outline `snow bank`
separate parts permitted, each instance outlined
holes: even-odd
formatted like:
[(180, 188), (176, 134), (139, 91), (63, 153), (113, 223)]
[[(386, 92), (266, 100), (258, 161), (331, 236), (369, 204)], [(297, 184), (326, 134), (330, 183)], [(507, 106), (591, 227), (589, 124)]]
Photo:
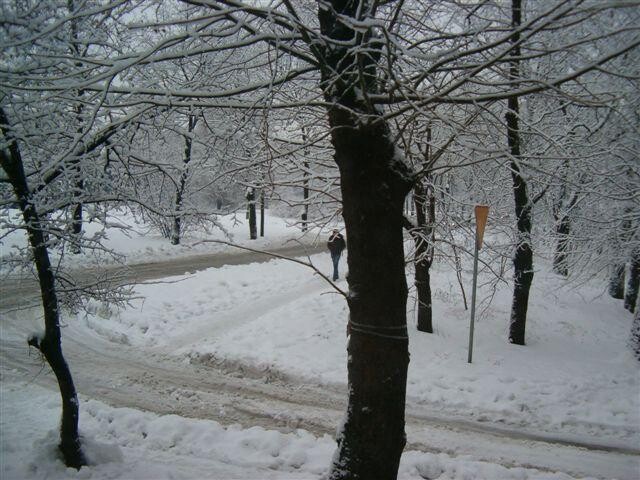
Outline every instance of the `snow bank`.
[[(185, 479), (307, 479), (321, 479), (328, 470), (335, 443), (328, 435), (318, 439), (302, 429), (288, 434), (256, 427), (243, 430), (237, 426), (224, 427), (214, 421), (189, 419), (173, 415), (162, 416), (126, 408), (113, 408), (94, 400), (81, 400), (81, 432), (83, 443), (90, 465), (78, 471), (66, 468), (60, 459), (56, 448), (58, 437), (56, 426), (59, 413), (59, 402), (56, 393), (27, 382), (2, 379), (0, 454), (0, 477), (6, 480), (32, 478), (53, 480), (72, 479), (95, 480), (130, 479), (168, 480)], [(439, 479), (567, 480), (574, 478), (562, 473), (548, 473), (532, 469), (503, 467), (495, 464), (441, 454), (432, 454), (410, 451), (403, 455), (399, 475), (402, 480)]]

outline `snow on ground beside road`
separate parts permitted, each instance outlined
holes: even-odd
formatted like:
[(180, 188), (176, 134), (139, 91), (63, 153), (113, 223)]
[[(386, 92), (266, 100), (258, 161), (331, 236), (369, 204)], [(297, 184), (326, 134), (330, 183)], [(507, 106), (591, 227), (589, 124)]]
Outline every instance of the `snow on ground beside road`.
[[(454, 274), (434, 265), (433, 276), (435, 334), (418, 333), (412, 320), (409, 327), (411, 359), (408, 380), (408, 401), (432, 415), (495, 423), (532, 432), (550, 432), (573, 438), (587, 438), (628, 447), (640, 444), (640, 380), (637, 365), (626, 345), (632, 318), (619, 303), (601, 294), (597, 283), (572, 290), (563, 286), (563, 281), (549, 272), (539, 271), (533, 286), (525, 347), (511, 345), (506, 342), (511, 290), (507, 287), (498, 290), (492, 304), (477, 320), (473, 364), (467, 364), (468, 312), (463, 309)], [(95, 305), (96, 315), (79, 316), (79, 322), (124, 342), (159, 349), (194, 360), (229, 360), (257, 367), (261, 370), (275, 369), (316, 383), (346, 383), (346, 330), (347, 308), (343, 299), (324, 281), (304, 267), (278, 259), (257, 268), (253, 265), (231, 266), (203, 271), (178, 283), (139, 286), (138, 291), (144, 298), (134, 308), (119, 312), (103, 312)], [(322, 271), (330, 272), (330, 256), (320, 254), (311, 258)], [(480, 290), (479, 299), (488, 293)], [(345, 280), (338, 282), (346, 290)]]
[[(86, 455), (91, 465), (78, 471), (65, 468), (57, 453), (59, 406), (58, 394), (26, 381), (8, 380), (4, 374), (1, 385), (2, 401), (0, 405), (0, 476), (3, 480), (32, 479), (64, 480), (71, 479), (96, 480), (129, 479), (143, 480), (184, 479), (244, 479), (248, 480), (287, 479), (320, 479), (327, 471), (335, 446), (334, 440), (327, 436), (316, 438), (304, 430), (282, 433), (257, 427), (242, 429), (237, 426), (224, 427), (214, 421), (183, 418), (175, 415), (158, 415), (127, 408), (113, 408), (95, 400), (80, 401), (81, 432)], [(495, 464), (450, 456), (409, 451), (403, 454), (399, 474), (401, 480), (441, 479), (508, 480), (568, 480), (574, 478), (562, 473), (551, 473), (525, 468), (506, 468)]]
[[(129, 212), (112, 212), (109, 221), (112, 226), (103, 231), (103, 225), (96, 221), (86, 222), (84, 228), (85, 237), (103, 236), (102, 241), (104, 248), (125, 256), (127, 264), (131, 264), (163, 260), (185, 256), (235, 250), (226, 245), (214, 243), (197, 243), (206, 240), (222, 240), (259, 249), (266, 249), (279, 247), (291, 241), (302, 241), (307, 245), (316, 239), (316, 230), (310, 230), (304, 238), (299, 227), (293, 226), (293, 220), (275, 217), (266, 209), (265, 214), (265, 236), (254, 240), (249, 240), (248, 222), (244, 211), (218, 216), (217, 221), (225, 229), (214, 228), (208, 233), (202, 231), (188, 232), (184, 235), (180, 245), (171, 245), (169, 240), (147, 227), (139, 223)], [(98, 252), (84, 252), (79, 255), (66, 255), (64, 260), (67, 266), (81, 266), (110, 263), (114, 261), (111, 255)], [(0, 239), (0, 260), (14, 253), (16, 248), (23, 248), (26, 244), (26, 235), (21, 231), (13, 231)], [(51, 249), (51, 254), (54, 261), (59, 258), (59, 252), (55, 249)]]

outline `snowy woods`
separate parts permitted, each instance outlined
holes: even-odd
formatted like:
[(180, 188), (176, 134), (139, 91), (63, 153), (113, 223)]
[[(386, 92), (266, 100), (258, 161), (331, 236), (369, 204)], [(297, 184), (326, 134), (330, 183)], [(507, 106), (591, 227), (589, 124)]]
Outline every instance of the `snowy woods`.
[[(626, 340), (640, 361), (640, 89), (640, 4), (634, 0), (385, 1), (351, 0), (292, 1), (180, 0), (7, 0), (0, 4), (0, 131), (0, 225), (3, 240), (21, 231), (29, 241), (2, 249), (3, 275), (36, 272), (45, 331), (27, 338), (55, 372), (63, 403), (59, 445), (67, 466), (78, 469), (87, 463), (79, 435), (78, 395), (61, 347), (61, 311), (79, 311), (96, 301), (123, 306), (131, 296), (131, 285), (102, 273), (80, 274), (72, 258), (82, 255), (126, 261), (106, 242), (108, 230), (129, 228), (112, 220), (114, 212), (129, 214), (177, 248), (187, 233), (220, 231), (222, 215), (247, 210), (247, 237), (265, 236), (265, 208), (282, 213), (300, 233), (320, 237), (326, 229), (344, 221), (348, 245), (346, 301), (348, 309), (348, 404), (327, 478), (396, 479), (405, 442), (405, 406), (409, 357), (407, 303), (414, 306), (418, 330), (431, 335), (446, 320), (433, 312), (433, 266), (455, 273), (466, 309), (471, 294), (463, 281), (463, 264), (472, 249), (474, 204), (491, 206), (480, 268), (486, 291), (512, 284), (511, 309), (504, 318), (506, 342), (527, 348), (527, 313), (539, 262), (551, 264), (555, 274), (574, 289), (595, 278), (604, 292), (622, 303), (635, 320)], [(493, 298), (489, 293), (479, 306), (487, 310)]]

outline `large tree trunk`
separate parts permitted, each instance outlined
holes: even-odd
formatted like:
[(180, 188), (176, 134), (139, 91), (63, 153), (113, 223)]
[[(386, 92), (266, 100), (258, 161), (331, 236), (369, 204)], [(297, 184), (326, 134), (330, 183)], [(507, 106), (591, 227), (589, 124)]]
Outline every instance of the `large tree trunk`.
[[(408, 189), (408, 183), (393, 166), (394, 151), (383, 123), (374, 126), (360, 127), (355, 130), (335, 130), (332, 138), (335, 149), (335, 158), (340, 168), (344, 219), (349, 240), (348, 281), (351, 294), (348, 301), (350, 313), (351, 336), (348, 349), (349, 406), (330, 478), (385, 479), (396, 479), (400, 457), (405, 444), (404, 416), (406, 377), (409, 358), (406, 325), (406, 301), (407, 295), (402, 237), (402, 210), (404, 197)], [(332, 127), (355, 123), (342, 112), (334, 110), (329, 116)]]
[[(517, 231), (516, 250), (513, 261), (514, 267), (514, 289), (509, 331), (509, 341), (514, 344), (525, 345), (525, 333), (529, 294), (533, 278), (533, 254), (531, 246), (531, 226), (532, 206), (528, 193), (527, 184), (522, 174), (519, 161), (521, 157), (519, 119), (519, 102), (517, 96), (508, 99), (508, 111), (506, 115), (508, 145), (511, 153), (511, 160), (510, 165), (512, 177), (517, 225)], [(515, 81), (519, 78), (519, 64), (520, 50), (519, 45), (520, 35), (516, 31), (510, 39), (514, 46), (511, 52), (512, 58), (510, 69), (510, 80)], [(512, 0), (512, 26), (515, 31), (521, 26), (521, 0)]]
[(62, 415), (60, 429), (60, 448), (66, 465), (77, 469), (86, 464), (78, 433), (79, 407), (77, 395), (70, 371), (62, 353), (58, 303), (52, 266), (49, 257), (42, 225), (35, 206), (31, 203), (30, 194), (18, 145), (6, 129), (8, 123), (4, 113), (0, 108), (0, 124), (8, 144), (8, 154), (3, 148), (0, 152), (0, 162), (12, 186), (23, 216), (30, 246), (38, 276), (44, 314), (45, 333), (43, 337), (30, 337), (29, 344), (39, 349), (52, 369), (57, 379), (62, 400)]
[[(345, 225), (349, 241), (348, 268), (350, 327), (351, 335), (348, 346), (348, 406), (329, 477), (333, 479), (387, 480), (396, 478), (401, 454), (405, 444), (404, 417), (407, 368), (409, 359), (406, 320), (407, 289), (404, 266), (403, 239), (403, 204), (412, 182), (409, 170), (392, 143), (389, 128), (378, 112), (357, 91), (356, 86), (372, 92), (375, 79), (374, 51), (361, 55), (351, 46), (353, 41), (366, 42), (366, 34), (357, 33), (341, 19), (355, 18), (359, 2), (332, 0), (318, 9), (322, 35), (345, 43), (334, 43), (320, 55), (322, 72), (322, 86), (328, 106), (328, 115), (335, 160), (339, 168)], [(364, 12), (370, 7), (366, 3), (360, 6)]]
[(638, 300), (640, 284), (640, 249), (636, 249), (633, 254), (631, 259), (629, 277), (626, 291), (624, 299), (624, 307), (631, 312), (634, 313), (638, 305)]

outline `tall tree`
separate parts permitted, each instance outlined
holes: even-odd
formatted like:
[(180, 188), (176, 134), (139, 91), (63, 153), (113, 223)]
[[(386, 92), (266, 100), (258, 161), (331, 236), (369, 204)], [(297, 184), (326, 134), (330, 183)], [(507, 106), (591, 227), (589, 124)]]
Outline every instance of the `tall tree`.
[(338, 447), (329, 477), (333, 480), (350, 478), (367, 479), (391, 479), (396, 477), (401, 454), (405, 444), (404, 413), (407, 368), (409, 360), (406, 324), (406, 307), (407, 289), (405, 276), (402, 232), (404, 199), (412, 184), (412, 173), (396, 151), (388, 124), (368, 100), (367, 95), (377, 93), (377, 59), (382, 46), (370, 29), (363, 33), (356, 25), (374, 19), (375, 9), (374, 3), (343, 0), (336, 0), (319, 5), (320, 33), (328, 39), (328, 45), (317, 54), (321, 70), (321, 86), (326, 101), (335, 161), (339, 168), (345, 225), (349, 240), (348, 279), (351, 294), (348, 298), (351, 332), (348, 348), (349, 355), (348, 370), (349, 395), (347, 413), (338, 441)]
[(187, 125), (187, 130), (183, 137), (184, 143), (183, 162), (178, 185), (176, 186), (175, 199), (175, 212), (173, 218), (173, 223), (171, 231), (171, 244), (176, 245), (180, 244), (182, 229), (182, 217), (183, 199), (189, 174), (189, 168), (192, 158), (192, 143), (193, 145), (192, 135), (197, 124), (197, 117), (190, 112), (186, 117)]
[[(511, 157), (510, 166), (513, 184), (515, 208), (517, 223), (517, 236), (516, 249), (513, 260), (514, 268), (514, 289), (509, 328), (509, 342), (520, 345), (525, 345), (525, 330), (529, 293), (534, 274), (533, 269), (533, 255), (531, 243), (531, 227), (532, 205), (529, 196), (527, 182), (523, 176), (520, 164), (521, 152), (521, 143), (519, 123), (519, 97), (510, 97), (508, 101), (508, 111), (505, 116), (507, 127), (507, 139)], [(511, 4), (512, 14), (511, 25), (514, 32), (511, 38), (512, 48), (510, 55), (509, 82), (518, 82), (520, 75), (520, 58), (521, 54), (519, 30), (522, 22), (522, 11), (521, 0), (512, 0)]]
[(57, 380), (62, 400), (62, 415), (60, 427), (60, 449), (66, 465), (78, 469), (86, 464), (78, 432), (79, 405), (76, 391), (70, 370), (63, 354), (61, 345), (60, 314), (58, 298), (56, 291), (54, 272), (49, 255), (46, 238), (46, 227), (43, 223), (34, 200), (34, 192), (28, 185), (23, 161), (20, 149), (4, 110), (0, 106), (0, 126), (3, 136), (3, 147), (0, 151), (0, 164), (13, 191), (23, 217), (25, 228), (37, 273), (44, 315), (45, 332), (43, 337), (33, 336), (28, 339), (28, 343), (38, 349), (51, 367)]
[(114, 46), (105, 40), (105, 32), (115, 26), (128, 7), (122, 2), (105, 5), (91, 2), (91, 8), (85, 3), (80, 7), (70, 1), (24, 2), (4, 2), (0, 7), (0, 47), (4, 53), (0, 76), (0, 184), (11, 186), (0, 190), (2, 209), (7, 210), (17, 204), (22, 220), (13, 227), (26, 233), (29, 248), (16, 256), (20, 267), (35, 274), (39, 286), (43, 312), (44, 331), (28, 337), (28, 343), (39, 350), (56, 377), (62, 401), (59, 448), (66, 465), (77, 469), (86, 464), (78, 431), (79, 404), (70, 369), (63, 354), (61, 342), (61, 317), (65, 307), (80, 308), (83, 297), (89, 296), (112, 302), (122, 300), (122, 290), (111, 290), (104, 281), (81, 285), (64, 271), (64, 247), (70, 244), (73, 251), (103, 249), (98, 233), (95, 238), (84, 238), (80, 230), (83, 206), (90, 205), (98, 215), (107, 211), (105, 205), (131, 198), (127, 179), (113, 177), (107, 150), (110, 142), (118, 145), (121, 134), (136, 116), (150, 107), (128, 111), (119, 110), (116, 118), (108, 118), (108, 94), (95, 92), (80, 96), (80, 85), (91, 68), (80, 45), (90, 45), (81, 39), (79, 24), (95, 25), (94, 38), (106, 52)]

